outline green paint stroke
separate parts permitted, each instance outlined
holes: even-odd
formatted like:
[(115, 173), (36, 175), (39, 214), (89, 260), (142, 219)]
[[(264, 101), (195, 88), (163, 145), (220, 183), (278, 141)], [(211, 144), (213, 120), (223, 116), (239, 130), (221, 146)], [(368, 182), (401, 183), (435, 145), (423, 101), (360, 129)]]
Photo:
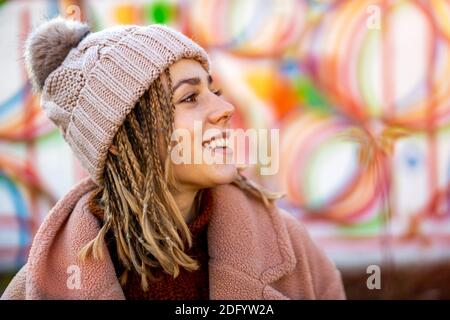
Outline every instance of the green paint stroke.
[(165, 0), (161, 0), (159, 1), (155, 1), (146, 5), (144, 8), (145, 17), (149, 23), (167, 24), (174, 20), (176, 15), (176, 8), (175, 4), (169, 1)]
[(304, 102), (305, 106), (315, 111), (327, 112), (327, 113), (331, 111), (330, 107), (324, 98), (321, 94), (315, 87), (309, 79), (305, 77), (296, 77), (293, 81), (294, 88), (299, 98)]
[(98, 16), (96, 11), (90, 8), (86, 11), (89, 13), (89, 23), (93, 31), (99, 31), (103, 29), (104, 27), (101, 22), (99, 16)]
[(346, 236), (351, 237), (363, 237), (374, 236), (378, 235), (381, 229), (384, 224), (383, 214), (384, 213), (380, 212), (374, 216), (371, 220), (366, 221), (362, 223), (358, 223), (350, 225), (342, 226), (338, 229)]
[(55, 129), (48, 132), (40, 136), (39, 137), (37, 141), (40, 145), (47, 144), (51, 144), (62, 143), (65, 141), (64, 140), (61, 133), (58, 129), (55, 128)]

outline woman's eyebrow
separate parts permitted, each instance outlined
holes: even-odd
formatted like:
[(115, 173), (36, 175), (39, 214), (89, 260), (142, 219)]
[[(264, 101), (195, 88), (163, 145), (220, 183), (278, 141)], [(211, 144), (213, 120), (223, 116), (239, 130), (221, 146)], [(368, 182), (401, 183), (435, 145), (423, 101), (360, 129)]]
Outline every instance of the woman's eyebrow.
[(192, 78), (189, 78), (180, 80), (173, 88), (173, 91), (177, 91), (175, 90), (181, 86), (181, 85), (186, 84), (195, 85), (199, 85), (201, 82), (200, 78), (196, 77)]
[[(185, 84), (195, 85), (199, 85), (201, 82), (200, 78), (199, 77), (195, 77), (193, 78), (189, 78), (180, 80), (173, 88), (173, 92), (174, 91), (182, 85)], [(213, 81), (211, 75), (208, 75), (207, 80), (210, 86)]]

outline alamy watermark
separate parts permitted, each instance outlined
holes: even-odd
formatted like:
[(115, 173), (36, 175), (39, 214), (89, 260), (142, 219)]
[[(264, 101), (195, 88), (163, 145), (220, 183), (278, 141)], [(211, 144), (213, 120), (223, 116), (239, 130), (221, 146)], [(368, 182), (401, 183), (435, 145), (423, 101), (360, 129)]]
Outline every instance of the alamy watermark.
[(380, 266), (376, 265), (369, 265), (366, 270), (366, 273), (371, 275), (367, 278), (366, 283), (366, 285), (369, 290), (373, 290), (375, 289), (380, 290), (381, 288), (381, 270)]
[(366, 21), (366, 27), (371, 30), (380, 30), (381, 28), (381, 9), (379, 6), (375, 5), (368, 5), (366, 9), (366, 13), (369, 15)]
[(81, 287), (81, 272), (79, 266), (75, 265), (69, 265), (66, 271), (68, 275), (66, 282), (66, 285), (68, 289), (73, 290), (79, 290)]

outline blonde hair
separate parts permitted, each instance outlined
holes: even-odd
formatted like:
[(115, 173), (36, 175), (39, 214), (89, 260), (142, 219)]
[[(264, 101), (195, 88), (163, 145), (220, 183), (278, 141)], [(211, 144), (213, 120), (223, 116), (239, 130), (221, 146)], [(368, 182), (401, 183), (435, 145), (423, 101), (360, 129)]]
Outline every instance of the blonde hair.
[[(85, 260), (90, 254), (96, 259), (104, 258), (105, 236), (110, 229), (115, 237), (118, 259), (125, 269), (120, 278), (121, 284), (126, 284), (129, 271), (134, 271), (141, 276), (141, 286), (145, 292), (148, 288), (148, 280), (154, 280), (151, 269), (160, 267), (175, 278), (179, 275), (181, 267), (191, 272), (199, 268), (198, 262), (185, 253), (186, 245), (192, 247), (192, 238), (188, 227), (169, 189), (175, 184), (168, 155), (163, 167), (158, 152), (169, 145), (173, 127), (174, 107), (172, 103), (172, 90), (167, 94), (159, 77), (140, 99), (118, 131), (109, 150), (104, 173), (104, 184), (97, 191), (100, 198), (97, 204), (104, 212), (104, 223), (96, 237), (83, 248), (80, 256)], [(262, 200), (267, 207), (273, 200), (280, 198), (280, 194), (270, 192), (239, 174), (237, 179), (233, 183)], [(165, 73), (168, 80), (168, 87), (171, 88), (170, 75), (167, 69)], [(160, 145), (160, 131), (164, 137), (164, 146)]]

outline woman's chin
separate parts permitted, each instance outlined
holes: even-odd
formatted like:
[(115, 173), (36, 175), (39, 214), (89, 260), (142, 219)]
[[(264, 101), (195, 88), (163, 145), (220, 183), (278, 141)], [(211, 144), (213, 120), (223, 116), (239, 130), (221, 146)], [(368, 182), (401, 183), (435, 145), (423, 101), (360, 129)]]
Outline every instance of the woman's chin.
[(211, 182), (212, 186), (219, 185), (228, 184), (234, 181), (237, 177), (237, 170), (235, 165), (233, 164), (216, 164), (210, 166), (207, 171), (208, 180)]

